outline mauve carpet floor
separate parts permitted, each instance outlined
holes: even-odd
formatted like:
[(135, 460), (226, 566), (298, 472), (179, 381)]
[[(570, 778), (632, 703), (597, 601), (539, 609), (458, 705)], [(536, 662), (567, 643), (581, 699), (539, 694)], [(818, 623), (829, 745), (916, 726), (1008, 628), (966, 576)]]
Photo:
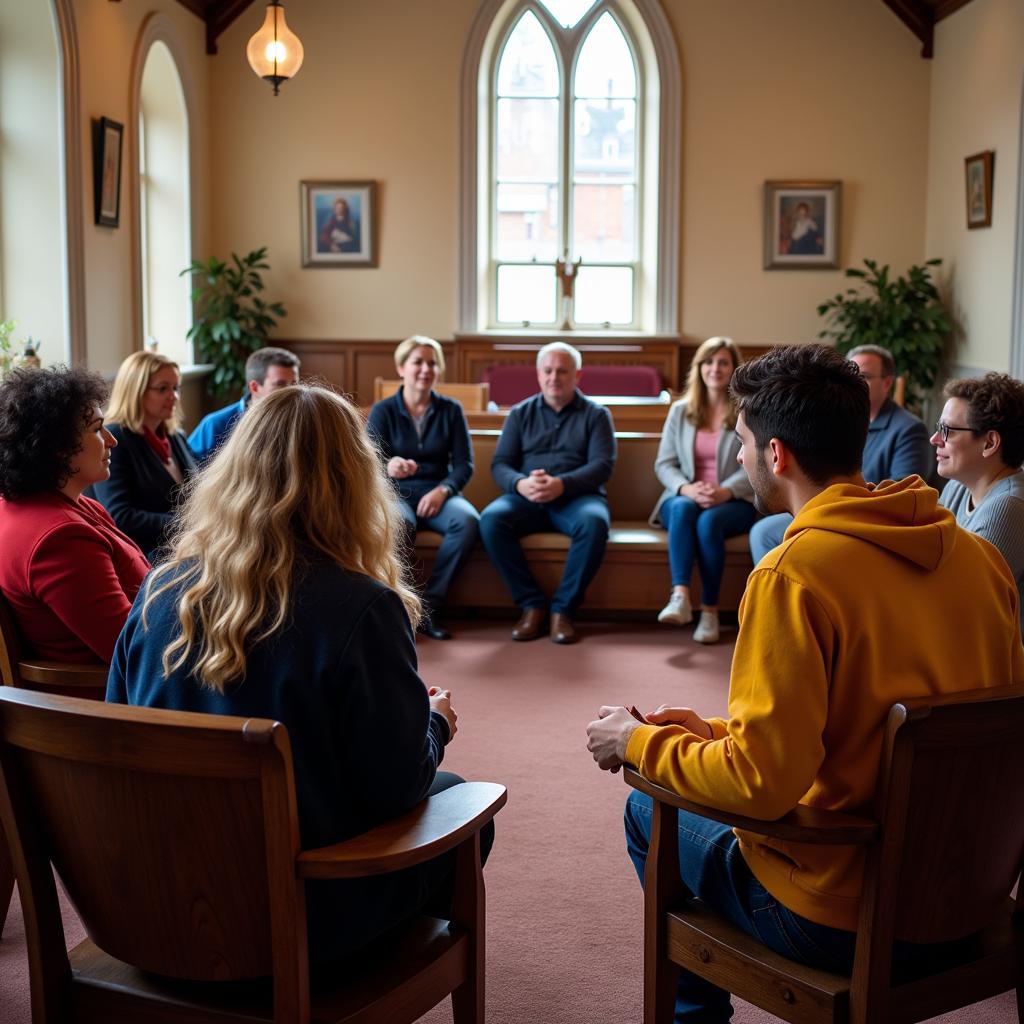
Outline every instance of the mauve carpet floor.
[[(724, 712), (734, 631), (725, 630), (722, 645), (706, 648), (692, 642), (689, 630), (633, 624), (583, 624), (583, 643), (560, 648), (544, 640), (522, 645), (508, 640), (508, 623), (475, 622), (456, 625), (457, 640), (447, 643), (425, 641), (420, 645), (421, 673), (428, 683), (450, 687), (459, 717), (459, 732), (447, 753), (444, 767), (470, 778), (498, 781), (509, 787), (509, 802), (496, 818), (497, 838), (486, 872), (488, 911), (488, 1020), (493, 1024), (631, 1024), (641, 1020), (641, 893), (622, 843), (621, 810), (627, 791), (619, 776), (599, 772), (586, 750), (584, 728), (601, 704), (635, 704), (644, 711), (666, 702), (690, 705), (709, 715)], [(0, 1024), (30, 1024), (22, 912), (16, 896), (0, 946)], [(1012, 993), (937, 1019), (948, 1024), (1008, 1024), (1016, 1019)], [(736, 1024), (760, 1024), (777, 1018), (737, 1001)], [(72, 909), (65, 906), (65, 926), (70, 946), (84, 935)], [(452, 1021), (448, 1001), (423, 1018), (424, 1024)]]

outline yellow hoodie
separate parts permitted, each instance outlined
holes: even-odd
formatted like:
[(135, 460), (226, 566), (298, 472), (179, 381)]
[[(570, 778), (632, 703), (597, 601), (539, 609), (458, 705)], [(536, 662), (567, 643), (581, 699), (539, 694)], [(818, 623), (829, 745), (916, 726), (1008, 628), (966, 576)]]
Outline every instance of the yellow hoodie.
[[(765, 556), (750, 576), (740, 609), (740, 628), (732, 665), (728, 719), (711, 719), (713, 738), (707, 741), (678, 726), (639, 726), (631, 737), (625, 756), (644, 776), (692, 800), (764, 820), (775, 820), (799, 803), (853, 813), (871, 811), (887, 711), (899, 699), (992, 686), (1024, 684), (1024, 652), (1018, 630), (1018, 589), (1001, 555), (988, 542), (958, 527), (952, 514), (937, 505), (937, 492), (912, 477), (867, 488), (848, 484), (831, 485), (804, 506), (788, 530), (783, 544)], [(843, 846), (815, 846), (772, 840), (738, 830), (742, 853), (756, 877), (785, 906), (816, 923), (855, 930), (863, 867), (861, 849)]]

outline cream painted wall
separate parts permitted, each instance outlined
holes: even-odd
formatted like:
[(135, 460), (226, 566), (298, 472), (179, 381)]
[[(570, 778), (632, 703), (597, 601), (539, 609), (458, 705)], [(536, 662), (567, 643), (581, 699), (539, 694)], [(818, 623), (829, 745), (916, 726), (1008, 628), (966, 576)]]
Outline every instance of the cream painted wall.
[[(207, 247), (205, 228), (209, 221), (208, 155), (208, 58), (205, 53), (205, 27), (199, 19), (173, 0), (148, 0), (144, 2), (112, 3), (107, 0), (74, 0), (80, 65), (83, 160), (85, 171), (82, 183), (86, 221), (84, 235), (87, 308), (88, 360), (91, 367), (105, 372), (114, 371), (125, 356), (142, 345), (135, 327), (132, 235), (137, 229), (127, 187), (128, 135), (138, 128), (129, 122), (133, 59), (139, 35), (147, 15), (158, 11), (170, 20), (186, 65), (178, 70), (191, 83), (199, 102), (191, 113), (198, 136), (199, 172), (193, 181), (194, 251), (201, 254)], [(125, 157), (122, 169), (121, 222), (117, 230), (93, 225), (92, 168), (90, 119), (106, 116), (125, 124)]]
[[(475, 6), (473, 0), (350, 0), (346, 3), (317, 1), (287, 5), (288, 24), (302, 38), (306, 60), (296, 79), (283, 85), (279, 96), (253, 74), (243, 56), (247, 39), (261, 25), (263, 12), (254, 5), (221, 37), (221, 52), (212, 63), (213, 165), (216, 171), (212, 237), (216, 256), (269, 245), (269, 296), (283, 300), (289, 312), (278, 331), (281, 337), (391, 339), (416, 332), (449, 338), (456, 322), (457, 284), (458, 93), (462, 49)], [(371, 180), (379, 181), (380, 269), (301, 269), (299, 181), (303, 180)]]
[[(307, 2), (288, 6), (289, 23), (305, 43), (305, 65), (277, 98), (249, 70), (242, 56), (247, 38), (260, 25), (260, 12), (248, 11), (222, 36), (221, 54), (212, 62), (213, 165), (217, 168), (212, 236), (216, 254), (270, 245), (269, 294), (286, 302), (290, 313), (279, 329), (281, 337), (391, 339), (416, 331), (448, 338), (456, 325), (459, 74), (462, 51), (475, 8), (474, 0), (350, 0), (344, 3)], [(871, 255), (901, 268), (924, 257), (924, 180), (927, 149), (929, 67), (915, 38), (879, 1), (852, 3), (846, 0), (663, 0), (682, 54), (684, 87), (684, 214), (681, 291), (682, 333), (693, 338), (729, 332), (741, 343), (812, 341), (820, 325), (814, 307), (841, 284), (840, 272), (762, 270), (762, 182), (768, 178), (836, 178), (844, 181), (842, 258), (845, 266)], [(381, 182), (381, 266), (375, 270), (302, 270), (299, 251), (299, 180), (370, 178)]]
[[(927, 244), (929, 253), (944, 258), (944, 279), (962, 336), (952, 359), (961, 366), (1006, 371), (1009, 367), (1021, 99), (1024, 80), (1024, 4), (1019, 0), (976, 0), (937, 25), (931, 89), (932, 126), (929, 144), (927, 208)], [(964, 158), (988, 148), (995, 151), (993, 222), (991, 228), (966, 229)]]
[(763, 270), (763, 181), (767, 179), (842, 179), (841, 267), (870, 256), (901, 270), (924, 257), (924, 182), (928, 126), (929, 63), (920, 57), (920, 43), (882, 3), (841, 0), (775, 0), (769, 4), (735, 0), (664, 0), (681, 52), (684, 96), (684, 155), (681, 311), (683, 335), (696, 339), (723, 333), (742, 343), (812, 342), (821, 326), (815, 306), (846, 284), (841, 271)]

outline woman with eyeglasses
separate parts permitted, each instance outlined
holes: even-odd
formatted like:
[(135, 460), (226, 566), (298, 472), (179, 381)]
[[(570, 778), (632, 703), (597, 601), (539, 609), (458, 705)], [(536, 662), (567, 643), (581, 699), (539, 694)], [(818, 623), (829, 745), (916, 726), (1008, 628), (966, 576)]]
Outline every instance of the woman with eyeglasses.
[(1001, 552), (1017, 582), (1018, 588), (1024, 594), (1024, 471), (1024, 384), (1006, 374), (990, 373), (983, 377), (951, 380), (944, 388), (946, 402), (930, 443), (935, 447), (938, 474), (948, 481), (942, 491), (939, 502), (953, 512), (959, 525), (989, 541)]
[(107, 416), (110, 432), (117, 442), (111, 453), (109, 480), (95, 484), (93, 494), (106, 508), (119, 528), (140, 546), (151, 562), (163, 544), (183, 485), (196, 469), (195, 458), (179, 425), (180, 372), (177, 364), (157, 352), (141, 351), (132, 354), (121, 364), (114, 381)]

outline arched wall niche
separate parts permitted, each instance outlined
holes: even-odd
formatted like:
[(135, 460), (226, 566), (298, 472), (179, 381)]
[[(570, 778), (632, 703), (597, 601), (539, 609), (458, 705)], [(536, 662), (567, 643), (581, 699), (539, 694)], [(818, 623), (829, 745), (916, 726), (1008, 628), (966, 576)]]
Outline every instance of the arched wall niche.
[[(173, 22), (164, 14), (157, 12), (148, 16), (141, 26), (132, 59), (126, 154), (128, 193), (128, 207), (131, 218), (132, 324), (137, 346), (141, 348), (145, 335), (144, 319), (143, 216), (139, 170), (141, 142), (139, 128), (143, 105), (143, 77), (152, 47), (158, 43), (165, 47), (173, 64), (181, 91), (187, 135), (188, 161), (188, 245), (191, 250), (197, 232), (196, 211), (192, 198), (198, 174), (198, 155), (200, 143), (195, 114), (199, 107), (197, 86), (193, 78), (185, 47)], [(190, 252), (185, 255), (182, 266), (193, 256)], [(187, 289), (188, 281), (182, 278), (182, 287)], [(169, 352), (173, 359), (176, 353)]]

